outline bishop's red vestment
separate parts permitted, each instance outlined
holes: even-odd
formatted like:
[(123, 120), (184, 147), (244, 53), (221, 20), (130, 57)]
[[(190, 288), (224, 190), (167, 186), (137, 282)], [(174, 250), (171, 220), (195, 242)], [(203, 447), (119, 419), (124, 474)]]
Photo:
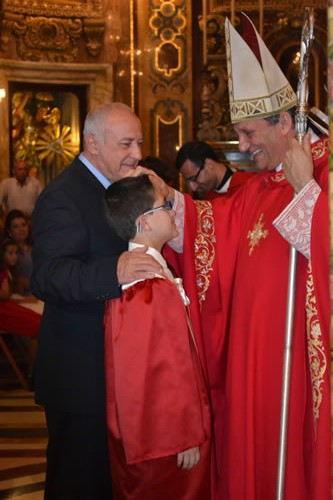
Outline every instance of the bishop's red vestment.
[[(281, 397), (289, 260), (289, 245), (281, 236), (272, 223), (293, 198), (293, 191), (281, 172), (260, 172), (228, 201), (218, 199), (210, 205), (205, 202), (193, 202), (186, 197), (186, 215), (184, 241), (184, 254), (177, 262), (184, 267), (184, 280), (188, 295), (192, 298), (187, 280), (196, 275), (198, 298), (192, 305), (201, 309), (201, 325), (203, 354), (206, 358), (215, 422), (215, 442), (218, 470), (217, 499), (265, 500), (275, 498), (279, 441)], [(329, 236), (327, 187), (328, 167), (327, 142), (320, 140), (312, 145), (315, 168), (314, 176), (322, 190), (314, 209), (311, 232), (311, 261), (298, 253), (297, 263), (295, 312), (285, 482), (285, 500), (328, 500), (331, 494), (330, 465), (330, 422), (329, 267)], [(195, 256), (195, 268), (188, 262)], [(196, 211), (197, 223), (192, 220)]]

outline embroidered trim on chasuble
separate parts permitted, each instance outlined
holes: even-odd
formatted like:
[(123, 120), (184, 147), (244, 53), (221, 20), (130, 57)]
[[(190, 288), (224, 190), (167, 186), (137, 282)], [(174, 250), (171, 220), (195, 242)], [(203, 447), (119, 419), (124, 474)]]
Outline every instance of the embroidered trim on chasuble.
[(328, 147), (328, 138), (324, 138), (324, 139), (317, 141), (313, 147), (312, 145), (312, 152), (313, 160), (317, 160), (321, 158), (327, 153)]
[(215, 257), (215, 244), (216, 240), (215, 233), (215, 228), (211, 203), (208, 201), (196, 201), (197, 215), (197, 235), (194, 243), (195, 259), (195, 265), (197, 281), (197, 288), (200, 307), (206, 297), (206, 293), (209, 287), (211, 275), (213, 269), (212, 265)]
[(265, 223), (262, 221), (264, 213), (261, 213), (257, 223), (256, 222), (252, 230), (248, 231), (247, 239), (249, 240), (249, 255), (251, 255), (255, 247), (260, 243), (261, 239), (265, 239), (268, 236), (269, 232), (268, 230), (264, 228)]
[(283, 172), (277, 172), (270, 177), (271, 181), (277, 183), (282, 181), (285, 180), (285, 176)]
[(318, 313), (314, 291), (312, 268), (311, 264), (309, 261), (307, 272), (306, 296), (307, 339), (309, 363), (312, 387), (313, 405), (313, 414), (315, 429), (320, 415), (320, 408), (323, 396), (324, 376), (327, 369), (328, 365), (325, 349), (322, 338), (322, 334), (319, 320)]
[(282, 237), (291, 244), (308, 259), (310, 259), (310, 250), (311, 232), (313, 213), (313, 209), (320, 193), (321, 189), (315, 180), (313, 178), (293, 199), (273, 222), (274, 227), (278, 230)]

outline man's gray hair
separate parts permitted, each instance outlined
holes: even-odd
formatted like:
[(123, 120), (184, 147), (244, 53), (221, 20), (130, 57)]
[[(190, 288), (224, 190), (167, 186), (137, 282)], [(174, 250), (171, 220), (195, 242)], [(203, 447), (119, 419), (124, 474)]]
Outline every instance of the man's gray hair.
[(84, 125), (83, 134), (84, 140), (89, 135), (93, 135), (96, 137), (104, 137), (104, 132), (108, 117), (114, 112), (121, 111), (125, 111), (134, 114), (133, 110), (127, 105), (123, 103), (119, 102), (114, 102), (101, 105), (88, 113), (86, 117)]

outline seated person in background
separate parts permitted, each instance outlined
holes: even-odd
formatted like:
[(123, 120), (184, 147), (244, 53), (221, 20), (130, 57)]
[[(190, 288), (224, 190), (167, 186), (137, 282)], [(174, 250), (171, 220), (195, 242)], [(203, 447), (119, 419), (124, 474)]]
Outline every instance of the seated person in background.
[(0, 329), (10, 333), (33, 337), (37, 337), (41, 315), (17, 303), (11, 299), (13, 278), (10, 269), (14, 268), (17, 262), (18, 254), (17, 244), (13, 240), (7, 239), (2, 242), (0, 246)]
[(30, 230), (27, 217), (25, 215), (22, 211), (15, 209), (8, 212), (5, 221), (5, 232), (6, 236), (13, 239), (17, 244), (19, 248), (18, 263), (20, 287), (17, 292), (23, 295), (31, 296), (30, 285), (30, 281), (32, 270), (32, 262), (31, 255), (32, 245), (30, 239)]
[(208, 143), (201, 141), (192, 141), (184, 144), (178, 152), (176, 159), (176, 169), (182, 174), (187, 189), (192, 193), (194, 198), (208, 199), (212, 199), (222, 195), (229, 196), (235, 192), (242, 184), (255, 174), (254, 172), (249, 172), (232, 169), (222, 163), (212, 147)]
[[(43, 312), (43, 302), (39, 300), (33, 295), (24, 294), (25, 291), (24, 286), (26, 279), (20, 275), (19, 259), (20, 251), (19, 247), (15, 240), (9, 238), (1, 242), (8, 246), (5, 255), (4, 254), (5, 259), (11, 279), (11, 294), (10, 299), (40, 314)], [(8, 254), (8, 260), (6, 258)]]
[(140, 165), (152, 170), (162, 179), (169, 185), (172, 185), (175, 178), (175, 174), (172, 168), (167, 164), (159, 158), (154, 156), (147, 156), (139, 161), (138, 165)]
[(160, 252), (164, 243), (178, 235), (174, 220), (174, 212), (157, 186), (154, 178), (146, 175), (128, 177), (114, 183), (106, 190), (106, 209), (108, 220), (120, 237), (129, 242), (129, 251), (144, 245), (164, 269), (164, 275), (123, 285), (123, 297), (108, 302), (105, 315), (105, 350), (108, 435), (114, 494), (114, 499), (143, 499), (148, 498), (152, 500), (190, 498), (194, 500), (210, 498), (210, 417), (207, 393), (197, 354), (197, 349), (186, 308), (188, 300), (180, 283), (174, 278)]
[(4, 247), (4, 252), (3, 259), (10, 277), (12, 295), (9, 297), (19, 303), (19, 298), (12, 297), (15, 295), (23, 299), (25, 297), (21, 294), (22, 292), (22, 283), (20, 279), (19, 268), (18, 269), (19, 249), (18, 244), (11, 238), (5, 238), (1, 243)]
[(24, 337), (20, 339), (26, 352), (27, 360), (27, 375), (31, 380), (36, 355), (37, 343), (37, 335), (43, 309), (43, 303), (32, 295), (26, 296), (21, 294), (21, 284), (18, 266), (19, 250), (18, 244), (13, 239), (7, 239), (2, 242), (0, 246), (0, 329)]

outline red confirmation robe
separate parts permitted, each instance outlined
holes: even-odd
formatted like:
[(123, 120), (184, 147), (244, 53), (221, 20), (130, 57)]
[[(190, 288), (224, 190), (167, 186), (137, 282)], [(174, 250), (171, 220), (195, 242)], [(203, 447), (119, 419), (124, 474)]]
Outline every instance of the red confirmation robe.
[[(289, 245), (271, 224), (293, 198), (293, 191), (281, 172), (261, 172), (247, 182), (243, 188), (226, 202), (219, 199), (213, 202), (213, 218), (208, 202), (197, 202), (198, 232), (193, 231), (193, 202), (186, 198), (186, 221), (193, 234), (187, 228), (184, 237), (184, 251), (195, 255), (199, 302), (202, 313), (202, 333), (212, 394), (215, 428), (215, 440), (219, 476), (217, 498), (235, 500), (269, 500), (275, 498), (280, 426), (281, 393), (289, 261)], [(297, 260), (296, 292), (285, 483), (285, 500), (327, 500), (331, 498), (330, 459), (330, 384), (329, 362), (330, 356), (329, 333), (329, 236), (327, 188), (328, 158), (327, 144), (321, 140), (312, 145), (316, 180), (323, 190), (315, 204), (311, 232), (311, 261), (299, 253)], [(185, 279), (191, 275), (187, 258), (184, 263), (185, 287), (190, 291)], [(200, 297), (202, 283), (206, 283), (205, 297)], [(196, 246), (190, 245), (191, 237)]]
[[(110, 456), (115, 499), (176, 500), (201, 500), (210, 498), (210, 416), (208, 398), (195, 346), (188, 329), (188, 319), (184, 305), (174, 283), (166, 279), (156, 278), (151, 280), (138, 282), (123, 292), (123, 297), (108, 302), (105, 318), (105, 339), (107, 406)], [(176, 460), (177, 453), (199, 445), (201, 458), (199, 464), (191, 470), (183, 470), (177, 467)]]

